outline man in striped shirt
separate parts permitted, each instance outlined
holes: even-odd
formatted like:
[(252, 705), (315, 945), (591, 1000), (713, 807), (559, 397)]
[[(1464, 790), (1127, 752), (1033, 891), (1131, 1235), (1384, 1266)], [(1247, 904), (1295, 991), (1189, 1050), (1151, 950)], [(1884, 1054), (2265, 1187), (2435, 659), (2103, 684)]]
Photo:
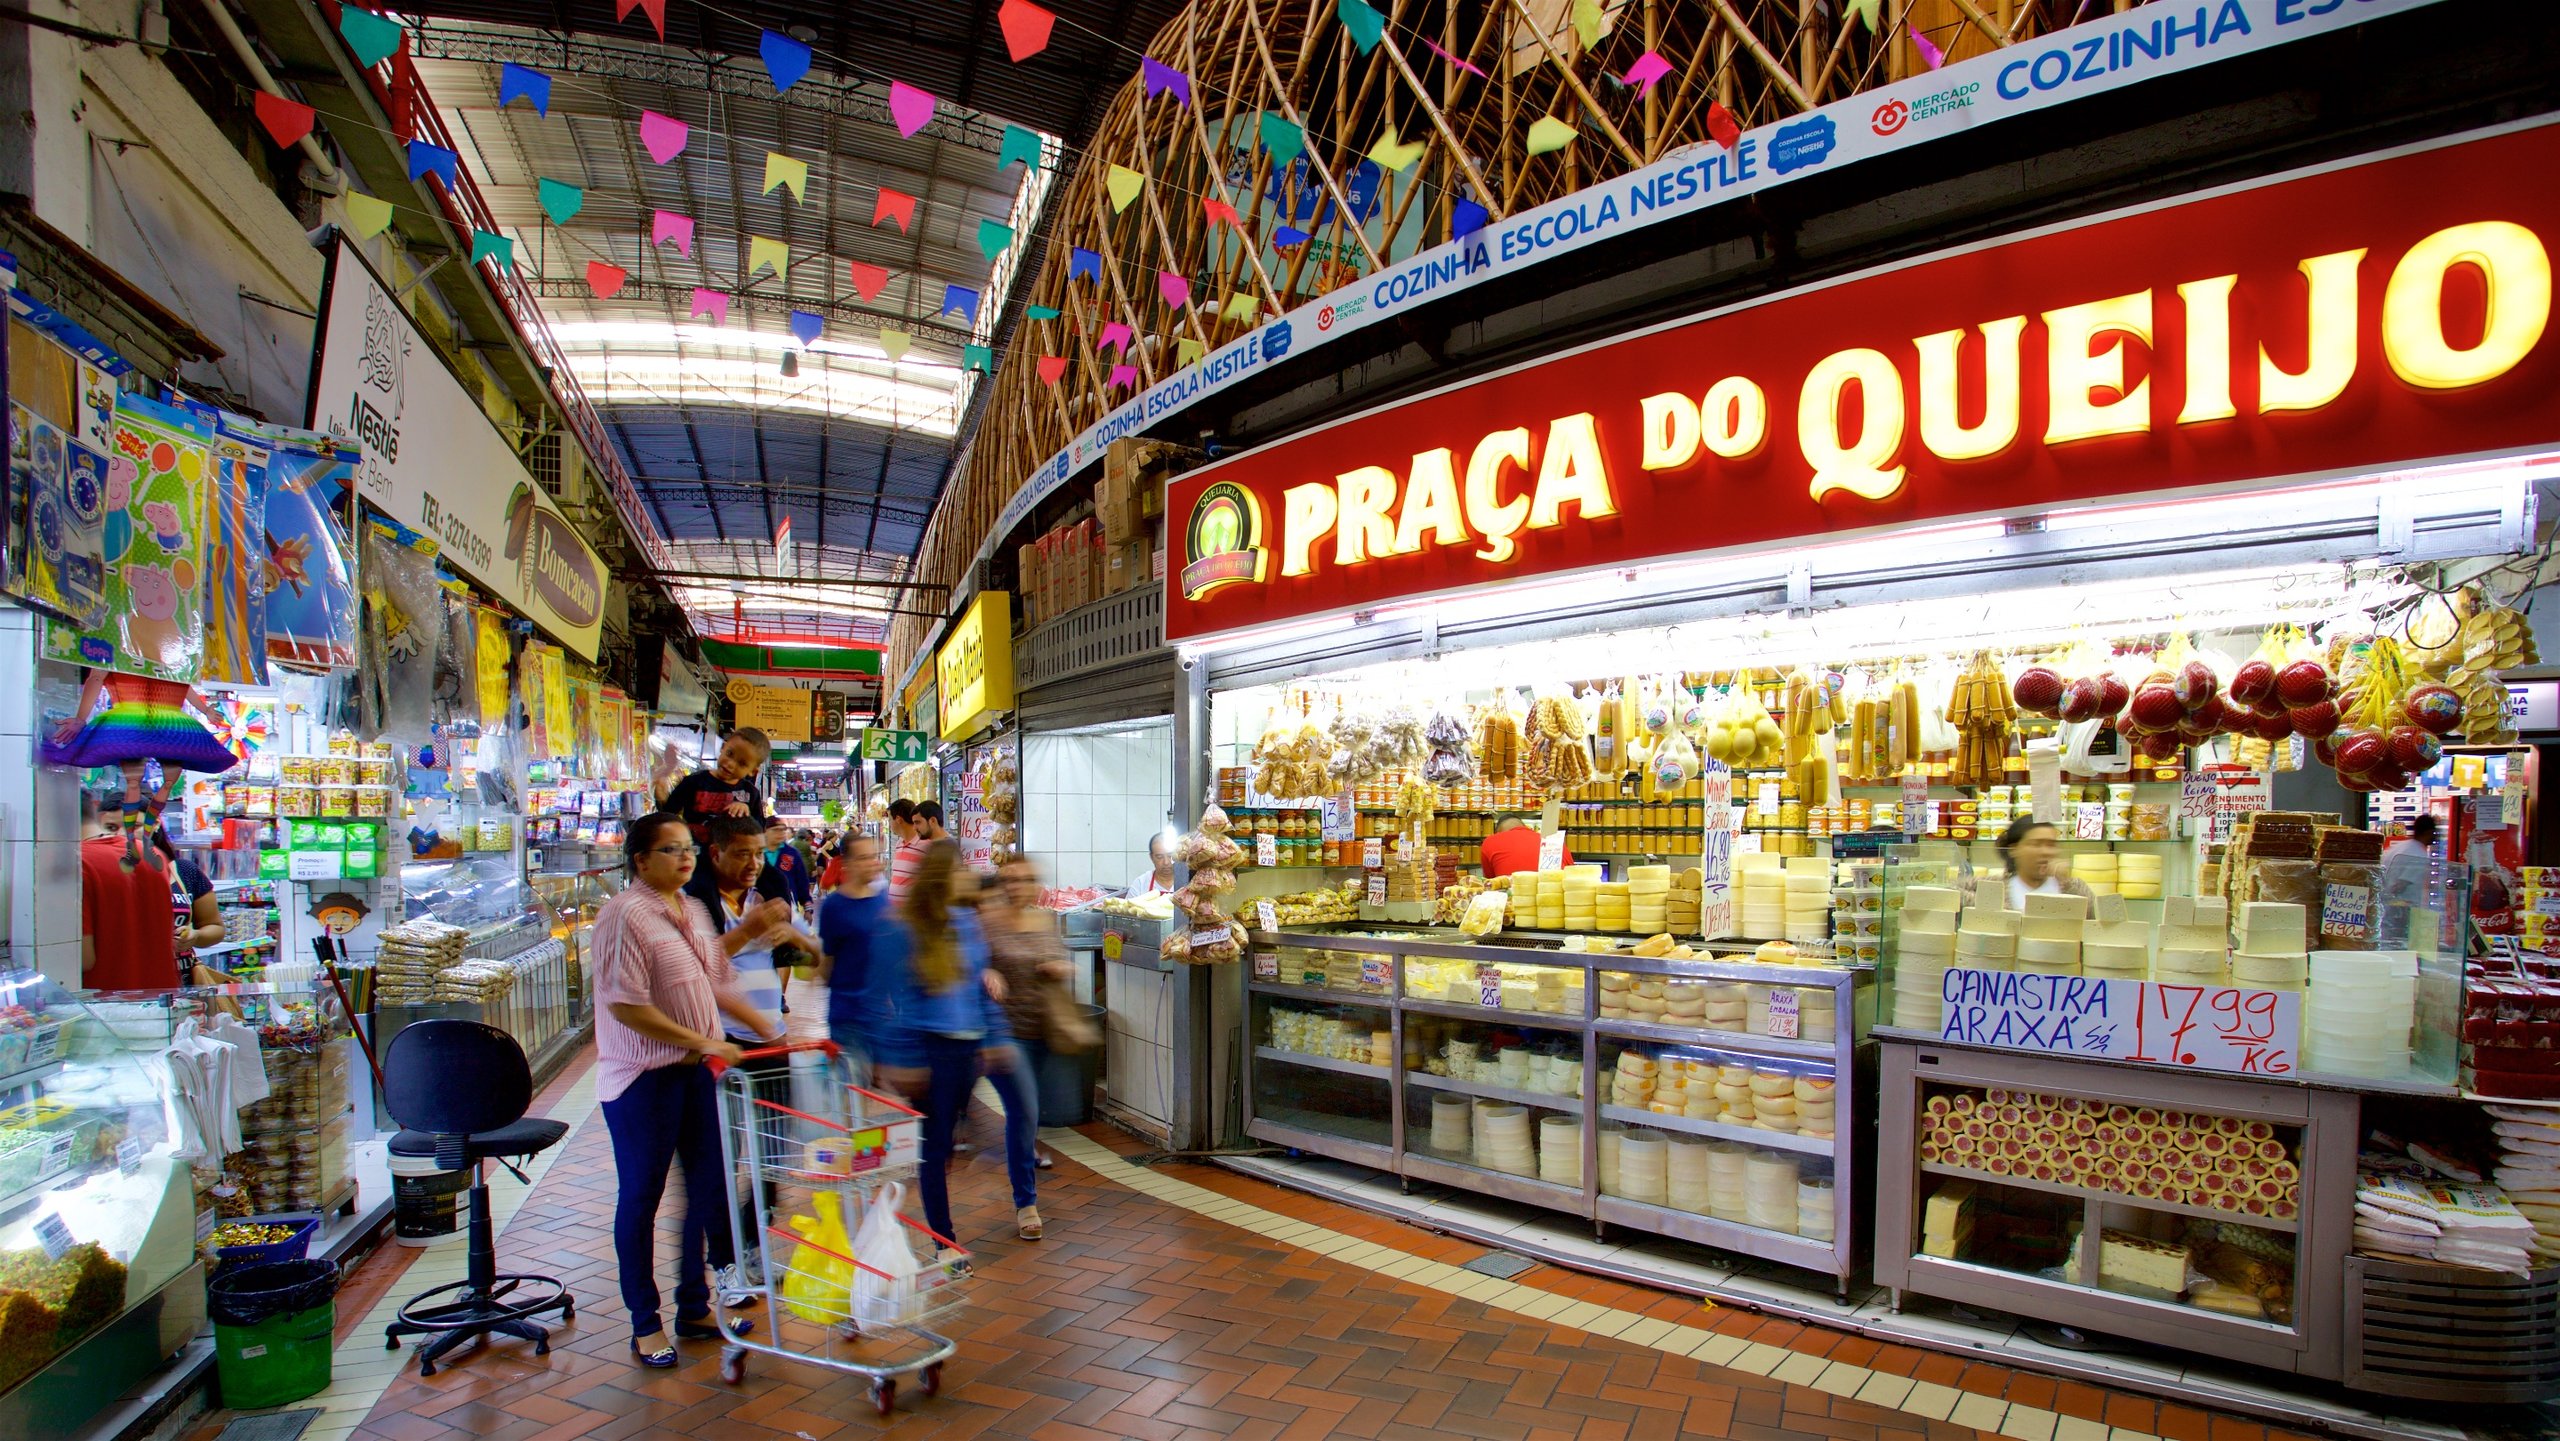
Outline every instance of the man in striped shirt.
[(949, 835), (943, 824), (943, 809), (937, 801), (927, 800), (916, 805), (911, 816), (911, 836), (899, 845), (892, 859), (888, 894), (893, 912), (902, 907), (908, 889), (925, 852), (933, 843)]

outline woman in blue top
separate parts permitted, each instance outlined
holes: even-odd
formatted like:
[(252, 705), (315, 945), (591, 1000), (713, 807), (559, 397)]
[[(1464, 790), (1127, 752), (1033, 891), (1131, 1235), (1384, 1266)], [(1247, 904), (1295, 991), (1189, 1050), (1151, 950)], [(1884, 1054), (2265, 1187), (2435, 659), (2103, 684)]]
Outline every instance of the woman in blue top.
[[(925, 849), (895, 924), (880, 924), (871, 935), (867, 991), (874, 1001), (874, 1058), (883, 1080), (921, 1099), (925, 1111), (919, 1184), (928, 1225), (941, 1236), (955, 1239), (946, 1173), (957, 1129), (979, 1075), (987, 1074), (1010, 1112), (1021, 1106), (1026, 1120), (1033, 1114), (1001, 1004), (1001, 979), (988, 973), (988, 949), (974, 911), (976, 880), (961, 864), (958, 843), (945, 837)], [(1008, 1146), (1008, 1164), (1020, 1231), (1037, 1232), (1036, 1175), (1026, 1146), (1018, 1157)]]
[(818, 904), (817, 926), (824, 953), (821, 976), (830, 990), (826, 1019), (830, 1037), (842, 1051), (856, 1079), (868, 1085), (876, 1006), (869, 994), (871, 940), (884, 919), (887, 902), (880, 880), (882, 865), (878, 843), (870, 836), (857, 834), (846, 840), (836, 886)]

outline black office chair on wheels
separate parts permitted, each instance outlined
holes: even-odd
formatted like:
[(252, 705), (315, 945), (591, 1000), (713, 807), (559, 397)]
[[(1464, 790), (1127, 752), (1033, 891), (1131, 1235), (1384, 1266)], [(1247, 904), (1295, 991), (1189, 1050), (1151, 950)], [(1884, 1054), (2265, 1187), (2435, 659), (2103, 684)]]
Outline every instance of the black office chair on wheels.
[(496, 1160), (523, 1181), (515, 1162), (559, 1144), (569, 1129), (560, 1121), (525, 1118), (533, 1096), (530, 1070), (520, 1045), (504, 1031), (476, 1022), (436, 1018), (415, 1023), (398, 1032), (384, 1059), (383, 1084), (387, 1109), (403, 1128), (387, 1145), (392, 1155), (433, 1158), (443, 1170), (470, 1170), (467, 1279), (424, 1292), (407, 1303), (387, 1330), (386, 1349), (397, 1349), (404, 1335), (430, 1335), (419, 1351), (420, 1375), (432, 1375), (445, 1354), (492, 1332), (532, 1340), (537, 1356), (548, 1352), (548, 1330), (531, 1319), (556, 1310), (563, 1323), (574, 1319), (574, 1301), (557, 1278), (497, 1273), (485, 1161)]

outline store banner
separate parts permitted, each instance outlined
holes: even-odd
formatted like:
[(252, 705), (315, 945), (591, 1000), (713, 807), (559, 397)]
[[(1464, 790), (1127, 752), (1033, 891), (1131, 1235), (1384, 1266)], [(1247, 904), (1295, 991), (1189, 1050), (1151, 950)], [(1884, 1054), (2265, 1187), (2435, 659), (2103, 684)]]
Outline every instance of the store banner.
[[(269, 464), (261, 534), (263, 611), (267, 660), (292, 668), (323, 671), (349, 669), (357, 664), (356, 552), (347, 523), (354, 507), (348, 498), (361, 450), (317, 432), (278, 426), (258, 426), (252, 433), (268, 447)], [(503, 656), (500, 683), (503, 710)]]
[(263, 533), (271, 453), (255, 439), (256, 422), (203, 407), (189, 406), (212, 419), (216, 430), (211, 455), (212, 524), (208, 527), (203, 584), (206, 623), (200, 682), (252, 685), (267, 684)]
[(507, 718), (511, 650), (505, 615), (491, 607), (476, 605), (471, 607), (475, 648), (475, 690), (479, 724), (484, 727), (501, 727)]
[(2301, 993), (2002, 971), (1948, 969), (1940, 980), (1944, 1005), (1940, 1039), (1951, 1042), (2073, 1058), (2098, 1058), (2242, 1075), (2285, 1076), (2300, 1068)]
[(2514, 176), (2560, 173), (2560, 124), (2547, 120), (2277, 177), (1882, 268), (1597, 344), (1345, 419), (1178, 477), (1169, 493), (1166, 635), (1174, 641), (1543, 576), (2172, 494), (2298, 485), (2449, 459), (2523, 453), (2560, 443), (2560, 336), (2547, 335), (2560, 187), (2514, 185)]
[(940, 734), (946, 740), (972, 735), (995, 714), (1012, 709), (1014, 702), (1015, 671), (1011, 654), (1012, 616), (1010, 592), (985, 592), (976, 597), (962, 614), (937, 654)]
[(726, 692), (734, 708), (734, 725), (759, 729), (773, 742), (808, 743), (811, 739), (813, 714), (812, 691), (790, 686), (759, 686), (742, 679), (731, 680)]
[(444, 562), (484, 585), (584, 660), (595, 659), (608, 577), (599, 557), (534, 481), (514, 448), (420, 334), (388, 286), (342, 234), (329, 254), (308, 400), (308, 427), (359, 443), (364, 453), (357, 475), (359, 494), (394, 520), (437, 541)]

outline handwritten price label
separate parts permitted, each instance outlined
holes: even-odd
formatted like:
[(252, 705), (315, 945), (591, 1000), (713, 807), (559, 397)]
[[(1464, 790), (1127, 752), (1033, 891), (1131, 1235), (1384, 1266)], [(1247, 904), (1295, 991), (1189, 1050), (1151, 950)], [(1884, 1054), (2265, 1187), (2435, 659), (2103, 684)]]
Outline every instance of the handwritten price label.
[(1501, 1001), (1501, 974), (1498, 967), (1489, 963), (1480, 963), (1477, 968), (1476, 977), (1480, 1005), (1489, 1008), (1499, 1008)]
[(1277, 953), (1271, 949), (1258, 949), (1254, 950), (1252, 964), (1254, 978), (1259, 981), (1276, 981), (1279, 973), (1279, 961)]
[(1254, 844), (1255, 865), (1264, 867), (1275, 866), (1277, 862), (1277, 839), (1275, 834), (1270, 832), (1260, 832), (1255, 835)]
[(1273, 904), (1268, 899), (1255, 902), (1255, 913), (1259, 930), (1266, 932), (1275, 932), (1280, 928)]
[(1364, 956), (1361, 962), (1361, 981), (1364, 986), (1383, 990), (1391, 981), (1391, 960), (1382, 956)]
[(1383, 871), (1373, 871), (1368, 875), (1367, 890), (1367, 903), (1372, 906), (1384, 906), (1387, 898), (1387, 884)]
[(1800, 1036), (1800, 994), (1795, 988), (1779, 987), (1771, 991), (1767, 1016), (1767, 1034), (1773, 1038), (1794, 1039)]
[(1945, 1009), (1941, 1040), (2032, 1053), (2122, 1060), (2241, 1075), (2287, 1075), (2299, 1068), (2300, 993), (2018, 973), (1949, 969), (1941, 980)]

